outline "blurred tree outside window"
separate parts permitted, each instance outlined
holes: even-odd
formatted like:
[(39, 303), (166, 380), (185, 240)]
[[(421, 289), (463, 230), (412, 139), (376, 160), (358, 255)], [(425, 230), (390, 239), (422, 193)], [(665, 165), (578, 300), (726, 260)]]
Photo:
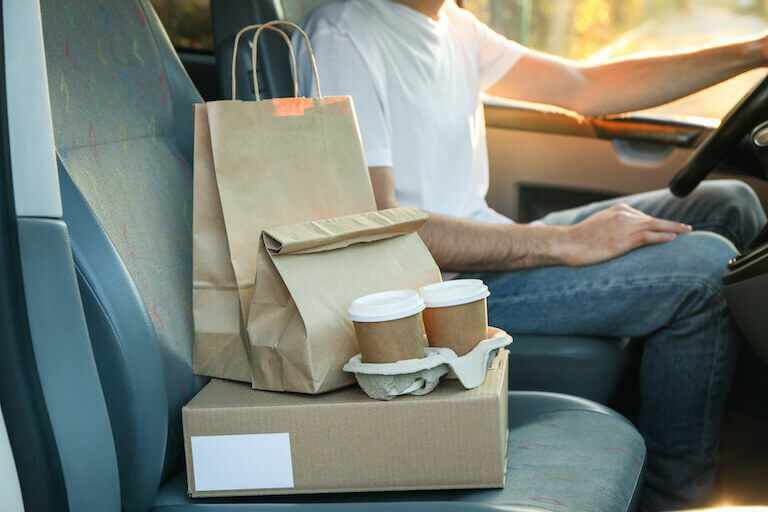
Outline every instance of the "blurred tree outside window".
[[(639, 53), (687, 48), (760, 32), (768, 26), (768, 0), (464, 0), (463, 5), (483, 21), (496, 30), (528, 47), (579, 61), (592, 62)], [(766, 75), (766, 70), (757, 70), (652, 111), (674, 115), (721, 118), (756, 82)]]
[(174, 45), (177, 49), (201, 51), (213, 51), (213, 40), (211, 24), (210, 0), (150, 0), (161, 20)]

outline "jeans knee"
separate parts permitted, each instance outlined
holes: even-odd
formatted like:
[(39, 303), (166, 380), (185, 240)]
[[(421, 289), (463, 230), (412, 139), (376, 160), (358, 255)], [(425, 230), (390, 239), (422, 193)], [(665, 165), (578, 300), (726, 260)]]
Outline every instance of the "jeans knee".
[(680, 275), (685, 276), (684, 282), (690, 298), (694, 304), (723, 307), (724, 303), (722, 292), (722, 276), (726, 272), (729, 261), (739, 253), (734, 245), (722, 236), (707, 232), (695, 232), (680, 236), (673, 242), (677, 246), (675, 253), (676, 262)]
[(729, 214), (734, 215), (746, 224), (755, 224), (760, 228), (766, 221), (766, 217), (761, 203), (756, 193), (750, 186), (743, 182), (738, 180), (719, 180), (713, 182), (712, 193), (716, 196), (711, 199), (721, 205)]
[(713, 223), (704, 229), (711, 228), (725, 235), (735, 243), (740, 250), (744, 250), (766, 223), (766, 216), (758, 196), (750, 186), (740, 180), (714, 180), (702, 183), (694, 193), (693, 200), (710, 213), (706, 220), (702, 219), (704, 223)]

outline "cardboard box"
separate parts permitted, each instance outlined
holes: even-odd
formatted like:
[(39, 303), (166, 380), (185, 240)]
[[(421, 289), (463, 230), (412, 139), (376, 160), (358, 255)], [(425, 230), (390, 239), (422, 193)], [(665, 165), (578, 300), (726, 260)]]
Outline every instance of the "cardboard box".
[(425, 396), (404, 396), (387, 402), (370, 399), (356, 386), (321, 395), (306, 395), (252, 390), (248, 384), (213, 380), (182, 410), (189, 494), (194, 497), (243, 496), (364, 491), (476, 488), (502, 488), (505, 482), (507, 437), (507, 351), (501, 350), (481, 386), (472, 390), (464, 390), (457, 381), (443, 381), (436, 390)]

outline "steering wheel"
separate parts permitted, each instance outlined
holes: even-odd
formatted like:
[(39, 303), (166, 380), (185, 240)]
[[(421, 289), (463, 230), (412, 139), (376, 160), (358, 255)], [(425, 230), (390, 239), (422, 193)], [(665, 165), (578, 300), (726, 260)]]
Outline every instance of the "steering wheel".
[(728, 113), (723, 119), (718, 127), (700, 146), (688, 159), (682, 168), (670, 183), (669, 188), (674, 195), (681, 197), (688, 195), (715, 167), (724, 158), (728, 151), (737, 145), (743, 136), (751, 131), (759, 122), (764, 121), (765, 112), (768, 105), (768, 76), (749, 91)]

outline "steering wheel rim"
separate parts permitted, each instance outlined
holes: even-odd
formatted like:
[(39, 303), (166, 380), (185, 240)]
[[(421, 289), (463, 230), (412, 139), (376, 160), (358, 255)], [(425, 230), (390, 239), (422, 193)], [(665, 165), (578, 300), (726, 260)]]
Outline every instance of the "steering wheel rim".
[(696, 188), (700, 182), (710, 174), (731, 148), (735, 146), (744, 135), (751, 132), (754, 127), (764, 120), (764, 111), (768, 104), (768, 76), (757, 84), (734, 106), (722, 120), (718, 128), (692, 153), (676, 176), (670, 182), (669, 189), (675, 196), (682, 197), (686, 196)]

